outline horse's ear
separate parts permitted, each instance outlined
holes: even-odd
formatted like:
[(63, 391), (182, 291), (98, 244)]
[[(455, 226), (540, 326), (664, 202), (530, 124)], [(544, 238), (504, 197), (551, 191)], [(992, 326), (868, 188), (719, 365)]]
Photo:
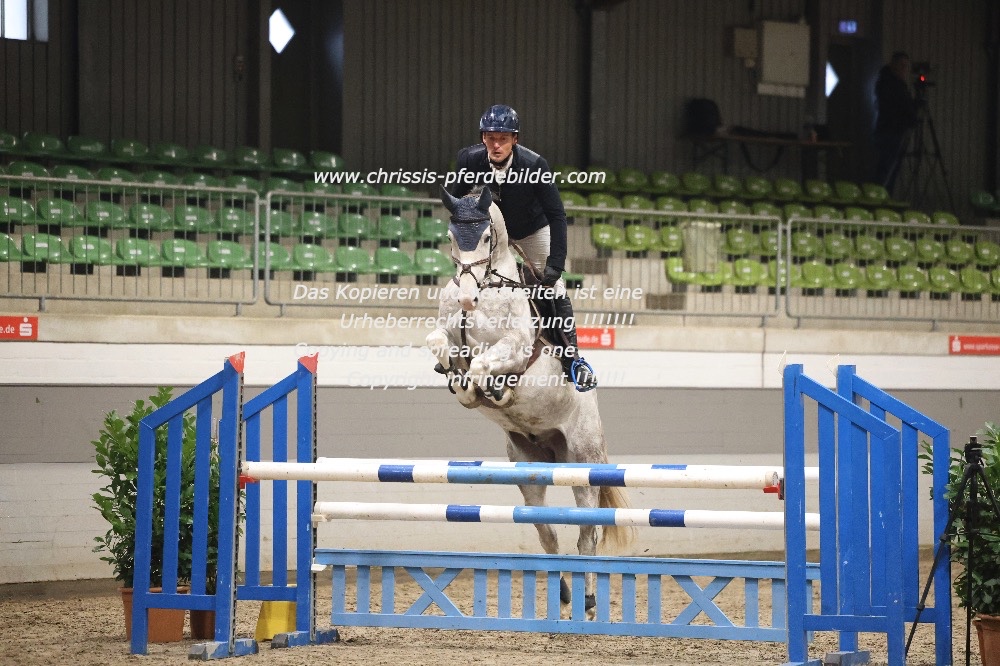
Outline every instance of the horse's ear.
[(480, 210), (487, 213), (492, 202), (492, 195), (489, 187), (484, 187), (478, 202), (477, 207)]
[(443, 204), (449, 212), (454, 212), (455, 207), (459, 200), (448, 192), (446, 188), (442, 186), (442, 194), (441, 198)]

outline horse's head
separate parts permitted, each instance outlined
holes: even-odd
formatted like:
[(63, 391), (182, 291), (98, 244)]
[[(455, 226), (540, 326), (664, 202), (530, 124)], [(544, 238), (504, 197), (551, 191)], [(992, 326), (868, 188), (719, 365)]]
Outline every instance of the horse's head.
[(449, 232), (452, 247), (451, 256), (458, 269), (454, 280), (460, 289), (459, 300), (464, 310), (471, 311), (476, 307), (479, 292), (485, 285), (493, 267), (493, 254), (497, 248), (499, 240), (491, 215), (492, 196), (489, 188), (483, 188), (479, 196), (454, 197), (442, 187), (442, 201), (451, 214)]

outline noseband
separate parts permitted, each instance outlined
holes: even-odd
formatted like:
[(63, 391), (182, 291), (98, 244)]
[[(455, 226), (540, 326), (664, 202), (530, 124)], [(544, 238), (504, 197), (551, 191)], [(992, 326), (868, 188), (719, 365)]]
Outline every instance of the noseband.
[(490, 244), (489, 253), (483, 259), (470, 263), (463, 263), (454, 253), (454, 248), (451, 252), (451, 260), (460, 270), (452, 279), (456, 286), (460, 286), (460, 278), (467, 273), (475, 279), (472, 268), (485, 264), (486, 266), (482, 280), (476, 280), (476, 288), (481, 290), (492, 285), (488, 280), (494, 272), (492, 266), (493, 254), (497, 247), (497, 243), (495, 227), (492, 217), (488, 217), (476, 219), (457, 219), (453, 216), (450, 222), (455, 225), (472, 224), (489, 220)]

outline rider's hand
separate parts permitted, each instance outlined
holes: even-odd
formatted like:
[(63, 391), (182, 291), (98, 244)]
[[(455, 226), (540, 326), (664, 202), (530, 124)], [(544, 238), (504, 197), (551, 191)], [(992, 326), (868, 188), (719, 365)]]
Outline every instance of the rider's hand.
[(547, 287), (553, 287), (562, 276), (562, 269), (547, 265), (545, 266), (542, 278), (542, 284)]

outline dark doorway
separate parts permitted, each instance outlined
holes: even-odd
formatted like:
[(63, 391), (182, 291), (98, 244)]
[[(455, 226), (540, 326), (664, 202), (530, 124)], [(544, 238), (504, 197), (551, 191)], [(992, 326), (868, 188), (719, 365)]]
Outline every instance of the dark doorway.
[(828, 157), (827, 177), (830, 181), (839, 179), (864, 182), (873, 180), (874, 164), (871, 143), (871, 136), (875, 118), (874, 85), (882, 63), (879, 49), (873, 42), (862, 38), (852, 38), (829, 43), (827, 61), (838, 79), (837, 84), (826, 99), (826, 116), (831, 140), (850, 141), (853, 147), (839, 153), (832, 151)]
[(341, 0), (275, 0), (271, 10), (282, 10), (295, 32), (280, 54), (271, 47), (271, 146), (303, 151), (318, 150), (340, 153), (342, 144), (343, 49), (343, 5)]

